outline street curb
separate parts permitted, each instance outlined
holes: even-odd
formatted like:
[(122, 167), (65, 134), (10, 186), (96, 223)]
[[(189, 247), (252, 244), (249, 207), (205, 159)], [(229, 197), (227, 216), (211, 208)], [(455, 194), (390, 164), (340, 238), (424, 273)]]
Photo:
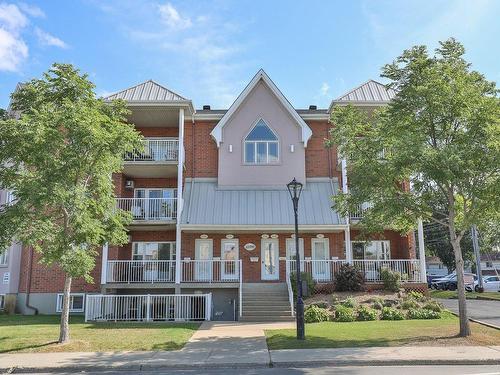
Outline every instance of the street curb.
[[(469, 317), (468, 320), (488, 327), (491, 328), (495, 329), (500, 330), (500, 326), (497, 326), (490, 323), (485, 322), (472, 318)], [(452, 311), (448, 309), (449, 312), (458, 317), (459, 317), (459, 314)]]
[(232, 369), (263, 368), (285, 368), (287, 367), (298, 368), (328, 366), (343, 367), (352, 366), (411, 366), (434, 365), (500, 365), (500, 359), (472, 360), (465, 359), (447, 360), (418, 360), (413, 359), (409, 360), (330, 360), (296, 361), (272, 362), (259, 364), (253, 363), (239, 363), (235, 364), (229, 363), (212, 364), (170, 365), (163, 364), (159, 365), (150, 364), (111, 366), (82, 365), (78, 366), (44, 367), (38, 367), (34, 366), (26, 367), (0, 368), (0, 373), (15, 374), (29, 373), (42, 371), (51, 373), (70, 372), (76, 373), (79, 372), (122, 371), (132, 371), (137, 372), (159, 370), (179, 370), (212, 369)]

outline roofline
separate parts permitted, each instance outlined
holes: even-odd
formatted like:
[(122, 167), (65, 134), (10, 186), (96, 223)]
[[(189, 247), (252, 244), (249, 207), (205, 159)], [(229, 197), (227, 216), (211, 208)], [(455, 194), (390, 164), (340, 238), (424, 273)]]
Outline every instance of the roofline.
[(129, 101), (122, 99), (113, 99), (109, 100), (104, 98), (105, 103), (110, 103), (114, 100), (124, 100), (128, 107), (187, 107), (192, 115), (195, 113), (194, 107), (191, 100), (187, 100), (159, 101)]
[(186, 98), (161, 84), (157, 82), (152, 79), (147, 79), (149, 80), (144, 81), (132, 86), (127, 88), (108, 95), (103, 99), (108, 100), (106, 99), (110, 97), (135, 88), (139, 86), (148, 82), (151, 82), (155, 84), (172, 93), (181, 98), (181, 101), (186, 101), (190, 100)]
[[(194, 116), (194, 120), (207, 121), (219, 121), (223, 118), (224, 114), (218, 113), (195, 113)], [(299, 114), (300, 117), (304, 120), (329, 120), (330, 116), (328, 112), (324, 112), (326, 113), (317, 113), (303, 114)]]
[(296, 111), (291, 104), (266, 73), (263, 69), (260, 69), (240, 94), (223, 116), (219, 122), (210, 133), (215, 140), (218, 148), (221, 146), (222, 140), (222, 129), (232, 116), (237, 110), (249, 94), (258, 83), (262, 79), (285, 108), (301, 128), (302, 138), (305, 147), (307, 147), (307, 143), (312, 135), (312, 131)]
[[(262, 224), (254, 225), (242, 224), (234, 225), (218, 224), (214, 225), (204, 224), (185, 224), (180, 223), (180, 229), (188, 231), (223, 231), (226, 233), (233, 231), (248, 232), (258, 231), (267, 233), (274, 232), (294, 232), (294, 224), (286, 225), (270, 225)], [(349, 226), (345, 224), (318, 225), (312, 224), (304, 224), (299, 226), (302, 232), (306, 231), (315, 232), (334, 232), (343, 231)]]

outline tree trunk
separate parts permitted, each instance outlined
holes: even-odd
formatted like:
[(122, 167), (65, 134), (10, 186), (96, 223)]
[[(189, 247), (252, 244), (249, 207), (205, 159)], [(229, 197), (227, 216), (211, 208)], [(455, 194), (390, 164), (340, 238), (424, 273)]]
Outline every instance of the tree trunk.
[(467, 311), (465, 290), (464, 279), (464, 263), (461, 249), (460, 240), (457, 236), (455, 230), (453, 221), (450, 216), (450, 223), (449, 227), (450, 237), (451, 242), (454, 252), (456, 267), (457, 284), (458, 302), (459, 307), (460, 335), (461, 337), (465, 337), (471, 335)]
[(70, 338), (69, 331), (69, 320), (70, 298), (70, 293), (71, 289), (72, 277), (68, 275), (66, 275), (64, 287), (63, 298), (63, 306), (61, 314), (59, 343), (65, 343), (69, 342)]

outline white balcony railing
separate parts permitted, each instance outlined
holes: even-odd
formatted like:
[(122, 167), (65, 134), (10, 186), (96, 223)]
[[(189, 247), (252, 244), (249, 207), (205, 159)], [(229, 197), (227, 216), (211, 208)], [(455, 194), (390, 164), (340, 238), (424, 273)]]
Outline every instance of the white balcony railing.
[[(380, 271), (384, 268), (401, 273), (402, 282), (426, 282), (426, 280), (421, 280), (420, 261), (416, 259), (394, 259), (392, 260), (353, 260), (352, 264), (357, 267), (364, 276), (366, 282), (382, 282)], [(342, 265), (349, 262), (346, 260), (303, 260), (301, 263), (301, 271), (310, 274), (315, 281), (320, 282), (331, 282), (335, 281), (335, 277)], [(286, 268), (287, 272), (294, 272), (296, 269), (296, 264), (294, 260), (287, 260), (287, 264)]]
[(193, 321), (210, 320), (212, 307), (212, 294), (180, 295), (87, 295), (85, 307), (85, 321)]
[(116, 198), (117, 202), (117, 207), (126, 211), (131, 212), (134, 220), (170, 221), (176, 219), (177, 205), (177, 198)]
[(177, 139), (147, 139), (143, 141), (144, 145), (144, 152), (132, 152), (124, 155), (124, 160), (128, 162), (173, 162), (178, 160), (178, 153), (179, 143)]
[(171, 260), (109, 260), (107, 263), (106, 278), (106, 282), (111, 283), (171, 283), (175, 282), (175, 261)]
[(363, 218), (364, 214), (372, 205), (371, 203), (367, 202), (357, 206), (356, 210), (353, 210), (355, 211), (349, 213), (350, 215), (350, 219), (353, 220), (360, 220)]
[(231, 282), (232, 283), (239, 282), (240, 278), (241, 260), (182, 260), (182, 282), (219, 283)]

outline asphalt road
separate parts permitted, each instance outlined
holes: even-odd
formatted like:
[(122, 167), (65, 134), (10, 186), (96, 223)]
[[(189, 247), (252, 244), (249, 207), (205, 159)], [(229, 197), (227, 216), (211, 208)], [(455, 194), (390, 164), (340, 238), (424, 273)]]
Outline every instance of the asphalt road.
[[(494, 325), (500, 328), (500, 301), (480, 300), (467, 300), (467, 305), (468, 315), (473, 319)], [(458, 300), (454, 299), (438, 299), (445, 307), (454, 312), (458, 314)]]
[[(160, 370), (152, 372), (140, 372), (141, 375), (156, 375), (160, 374), (179, 375), (202, 375), (200, 374), (215, 375), (221, 374), (228, 375), (303, 375), (313, 374), (316, 375), (342, 374), (353, 375), (399, 375), (403, 374), (408, 375), (459, 375), (500, 375), (500, 365), (494, 365), (452, 366), (444, 365), (438, 366), (390, 366), (330, 367), (302, 368), (272, 368), (250, 369), (204, 369), (182, 370)], [(122, 371), (101, 371), (97, 373), (85, 373), (85, 375), (130, 375), (135, 374), (138, 372)], [(57, 373), (68, 375), (73, 373)]]

